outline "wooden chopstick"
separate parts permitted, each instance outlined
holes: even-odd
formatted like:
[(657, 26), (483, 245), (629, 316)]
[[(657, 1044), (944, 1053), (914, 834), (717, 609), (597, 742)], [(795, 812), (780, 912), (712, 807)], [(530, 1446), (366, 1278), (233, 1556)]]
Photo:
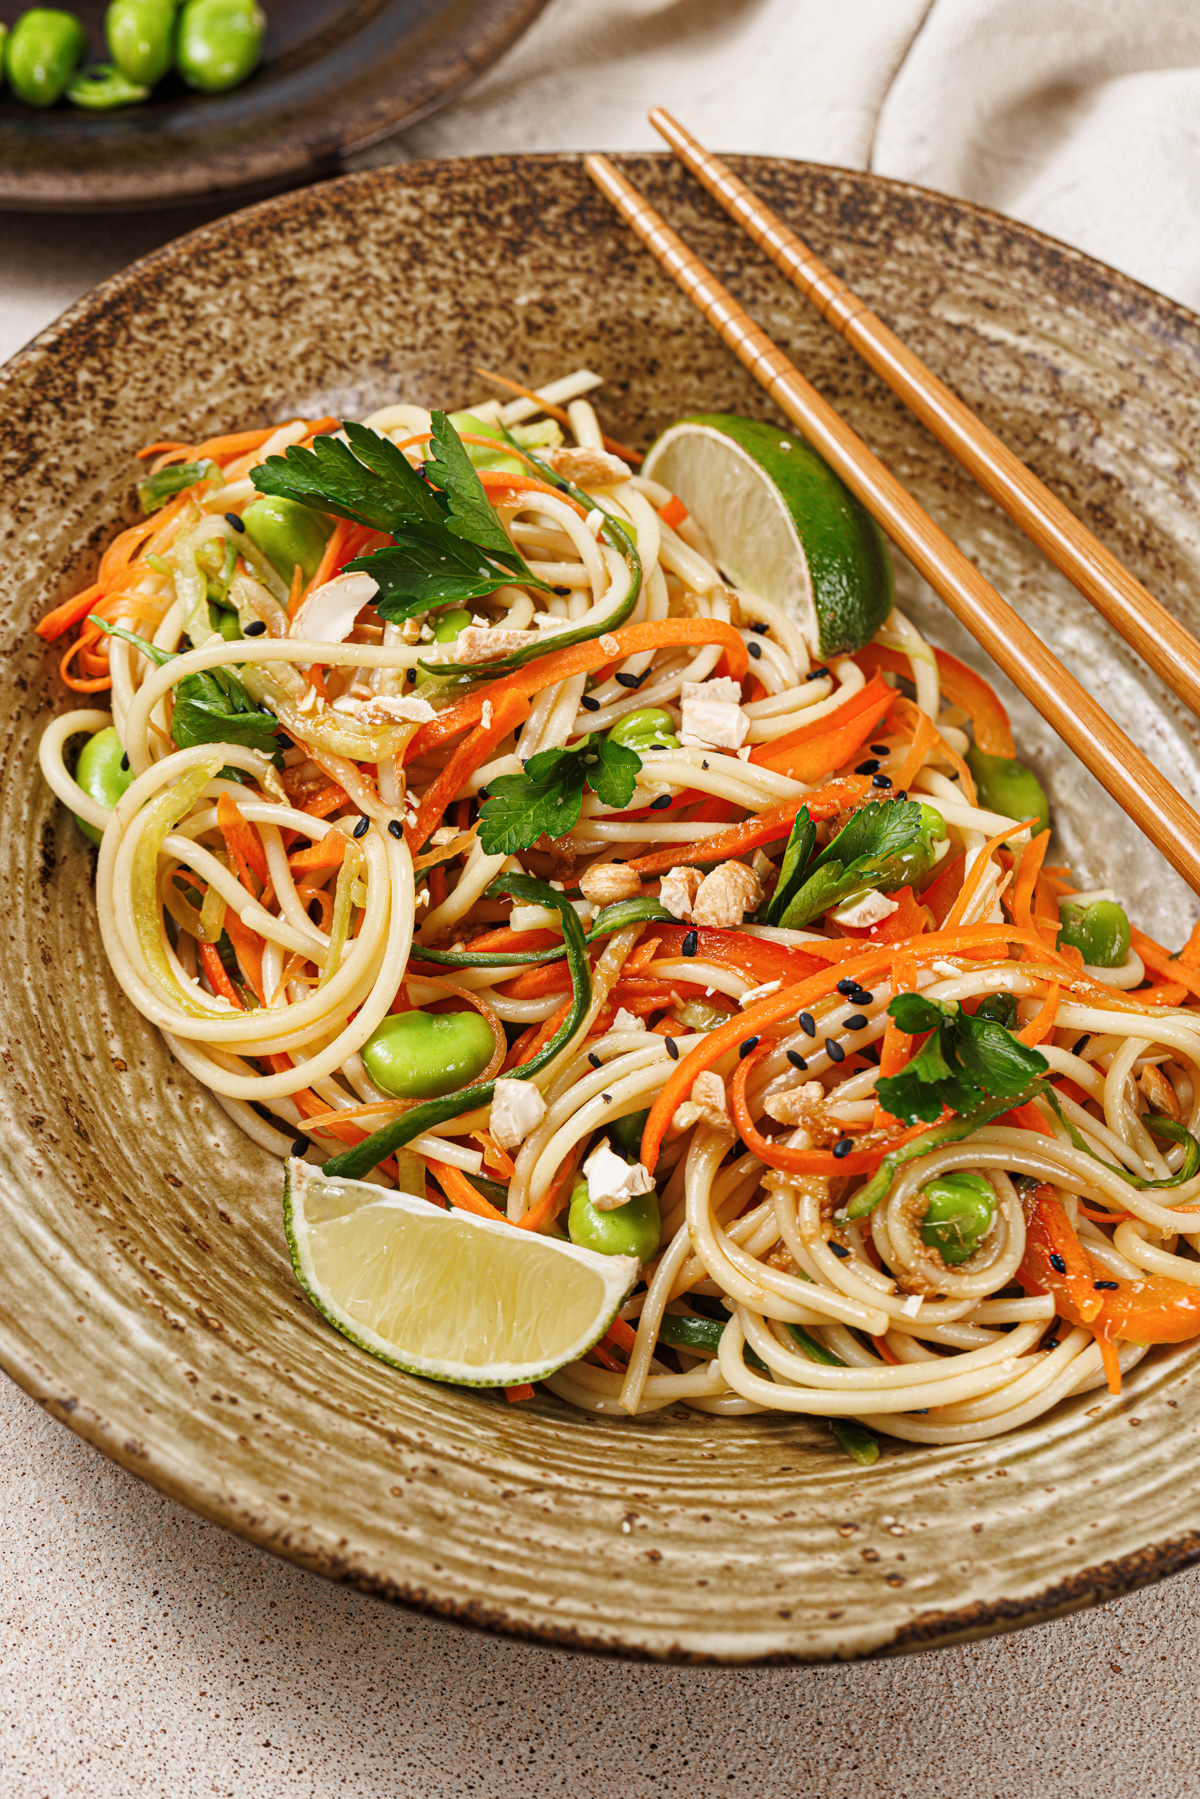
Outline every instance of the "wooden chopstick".
[(811, 250), (753, 191), (666, 112), (655, 108), (648, 116), (680, 161), (918, 418), (1194, 714), (1200, 714), (1200, 644), (1039, 479)]
[(1200, 894), (1200, 817), (911, 496), (606, 156), (588, 155), (583, 162), (591, 179), (779, 407), (816, 447), (985, 650), (1193, 889)]

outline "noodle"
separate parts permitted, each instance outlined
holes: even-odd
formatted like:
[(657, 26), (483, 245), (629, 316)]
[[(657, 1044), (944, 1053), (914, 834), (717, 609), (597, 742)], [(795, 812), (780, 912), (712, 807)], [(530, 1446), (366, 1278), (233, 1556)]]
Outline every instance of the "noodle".
[[(1180, 952), (1178, 985), (1147, 939), (1092, 961), (1053, 925), (1056, 908), (1117, 907), (1110, 891), (1074, 895), (1026, 824), (978, 793), (964, 711), (947, 703), (937, 654), (898, 610), (869, 646), (816, 667), (798, 625), (762, 595), (729, 586), (702, 528), (666, 488), (615, 459), (589, 399), (599, 377), (581, 370), (527, 398), (479, 404), (461, 432), (509, 559), (488, 592), (391, 615), (377, 586), (341, 631), (320, 632), (350, 565), (391, 540), (372, 523), (340, 518), (313, 580), (286, 577), (243, 523), (262, 463), (313, 437), (302, 419), (233, 454), (107, 552), (75, 645), (83, 691), (111, 688), (109, 707), (72, 710), (46, 726), (39, 752), (46, 783), (100, 837), (95, 896), (104, 951), (124, 993), (251, 1140), (275, 1157), (360, 1155), (367, 1180), (424, 1194), (444, 1168), (502, 1193), (509, 1223), (560, 1232), (574, 1191), (590, 1146), (606, 1139), (655, 1177), (659, 1238), (605, 1343), (544, 1383), (571, 1406), (611, 1417), (643, 1416), (680, 1403), (733, 1419), (766, 1410), (854, 1421), (905, 1442), (963, 1444), (1020, 1427), (1072, 1395), (1119, 1382), (1152, 1345), (1200, 1336), (1200, 970)], [(492, 1059), (433, 1112), (383, 1079), (375, 1048), (390, 1019), (411, 1012), (471, 1013), (492, 1029)], [(586, 745), (632, 746), (639, 761), (623, 797), (580, 762), (578, 796), (560, 831), (533, 824), (515, 849), (490, 824), (498, 802), (562, 778)], [(377, 410), (366, 424), (427, 475), (441, 415), (404, 403)], [(75, 781), (70, 746), (113, 730), (124, 756), (120, 798)], [(504, 1136), (492, 1083), (528, 1071), (538, 1117), (515, 1142)], [(831, 860), (841, 832), (894, 827), (917, 833), (903, 849)], [(395, 1126), (412, 1130), (397, 1159), (371, 1145)], [(569, 907), (589, 937), (582, 965), (571, 949)], [(152, 465), (151, 482), (170, 476), (183, 451)], [(824, 865), (827, 897), (801, 906)]]

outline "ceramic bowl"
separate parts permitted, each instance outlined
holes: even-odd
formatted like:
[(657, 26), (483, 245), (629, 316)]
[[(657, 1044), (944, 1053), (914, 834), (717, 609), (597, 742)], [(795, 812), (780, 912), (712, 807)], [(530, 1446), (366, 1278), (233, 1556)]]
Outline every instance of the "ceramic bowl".
[[(581, 1417), (547, 1395), (525, 1404), (409, 1379), (359, 1353), (326, 1327), (294, 1284), (281, 1229), (281, 1173), (183, 1072), (108, 977), (93, 914), (91, 852), (36, 773), (38, 731), (67, 699), (31, 622), (85, 577), (116, 527), (132, 517), (135, 448), (303, 414), (359, 416), (396, 397), (449, 406), (483, 396), (477, 363), (534, 383), (583, 364), (607, 376), (600, 406), (612, 434), (642, 444), (675, 415), (704, 408), (771, 416), (763, 396), (595, 195), (574, 157), (522, 157), (393, 168), (273, 199), (172, 245), (89, 295), (0, 374), (0, 632), (5, 723), (0, 768), (9, 889), (0, 941), (5, 1050), (0, 1078), (0, 1362), (55, 1417), (166, 1493), (281, 1556), (383, 1597), (519, 1636), (633, 1656), (728, 1662), (851, 1657), (947, 1642), (1037, 1620), (1117, 1594), (1196, 1560), (1200, 1349), (1152, 1353), (1116, 1399), (1092, 1392), (1018, 1433), (966, 1448), (889, 1448), (869, 1471), (844, 1459), (824, 1426), (777, 1415), (722, 1422), (678, 1409), (639, 1423)], [(1176, 306), (1035, 233), (956, 201), (831, 168), (745, 158), (735, 165), (1191, 627), (1200, 627), (1200, 322)], [(660, 156), (631, 156), (621, 163), (818, 385), (1192, 798), (1197, 799), (1196, 726), (677, 168)], [(1181, 942), (1195, 910), (1175, 877), (1001, 680), (1024, 751), (1048, 784), (1062, 847), (1087, 885), (1111, 880), (1150, 929)], [(904, 599), (933, 636), (995, 673), (904, 569)]]
[[(63, 102), (43, 112), (18, 103), (7, 89), (0, 91), (0, 208), (31, 211), (65, 210), (74, 212), (176, 206), (303, 181), (438, 109), (497, 60), (542, 10), (547, 0), (265, 0), (269, 21), (262, 65), (245, 84), (224, 94), (195, 93), (170, 73), (144, 104), (111, 112), (88, 112)], [(88, 61), (108, 61), (103, 29), (107, 0), (69, 0), (88, 32)]]

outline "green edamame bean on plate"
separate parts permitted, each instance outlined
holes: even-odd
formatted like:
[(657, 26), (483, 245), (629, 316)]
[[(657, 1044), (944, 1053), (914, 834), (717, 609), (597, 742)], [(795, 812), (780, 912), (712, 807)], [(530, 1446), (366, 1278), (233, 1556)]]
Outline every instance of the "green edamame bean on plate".
[(112, 61), (128, 80), (141, 86), (152, 87), (169, 71), (172, 62), (176, 9), (175, 0), (112, 0), (105, 15), (105, 37)]
[(328, 516), (302, 503), (283, 496), (270, 495), (254, 500), (242, 514), (247, 535), (266, 557), (284, 581), (291, 583), (298, 564), (307, 584), (315, 575), (333, 527)]
[(568, 1217), (568, 1230), (571, 1241), (584, 1248), (611, 1255), (635, 1255), (644, 1263), (654, 1254), (659, 1244), (661, 1225), (657, 1194), (653, 1190), (634, 1197), (611, 1211), (598, 1211), (589, 1199), (588, 1184), (585, 1178), (577, 1183), (572, 1192)]
[(66, 98), (70, 103), (86, 110), (107, 111), (143, 102), (150, 97), (150, 87), (134, 83), (114, 64), (98, 64), (82, 68), (73, 75), (66, 89)]
[(86, 52), (86, 37), (83, 26), (72, 13), (52, 8), (34, 8), (22, 15), (8, 35), (4, 47), (4, 67), (10, 87), (17, 98), (29, 105), (41, 108), (50, 107), (61, 97)]
[(368, 1075), (385, 1092), (399, 1098), (428, 1099), (440, 1097), (471, 1084), (491, 1059), (496, 1045), (491, 1028), (476, 1011), (440, 1014), (416, 1010), (388, 1016), (369, 1038), (361, 1053)]
[(943, 1261), (952, 1266), (966, 1262), (976, 1250), (991, 1227), (995, 1215), (996, 1199), (994, 1190), (983, 1176), (966, 1172), (955, 1172), (930, 1181), (923, 1191), (927, 1206), (920, 1233), (922, 1241), (939, 1252)]
[(1130, 922), (1122, 907), (1114, 901), (1101, 900), (1087, 906), (1067, 905), (1060, 909), (1059, 947), (1065, 944), (1078, 949), (1086, 965), (1103, 968), (1121, 968), (1128, 959), (1131, 940)]
[(175, 43), (175, 67), (189, 87), (208, 92), (223, 92), (237, 86), (251, 75), (261, 59), (267, 24), (265, 13), (251, 0), (186, 0), (179, 17)]
[(1050, 820), (1047, 797), (1036, 776), (1015, 759), (985, 754), (972, 745), (967, 754), (966, 760), (975, 783), (980, 805), (1005, 817), (1021, 820), (1033, 818), (1038, 822), (1032, 827), (1035, 835), (1049, 828)]
[[(79, 787), (91, 798), (111, 811), (135, 778), (125, 763), (125, 754), (115, 727), (106, 727), (91, 737), (80, 753), (74, 772), (74, 777)], [(103, 831), (76, 814), (75, 818), (81, 832), (94, 844), (99, 845)]]

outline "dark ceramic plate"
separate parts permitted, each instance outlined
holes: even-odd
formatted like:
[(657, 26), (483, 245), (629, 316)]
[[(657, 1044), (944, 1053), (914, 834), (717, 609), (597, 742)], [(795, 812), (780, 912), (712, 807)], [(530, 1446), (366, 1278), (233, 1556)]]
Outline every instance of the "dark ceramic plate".
[[(1200, 1347), (1153, 1353), (1117, 1399), (1090, 1392), (1015, 1434), (977, 1445), (888, 1450), (869, 1471), (843, 1458), (826, 1429), (781, 1415), (722, 1421), (679, 1409), (636, 1422), (581, 1416), (546, 1394), (524, 1405), (406, 1377), (359, 1353), (326, 1326), (296, 1288), (283, 1242), (280, 1166), (252, 1146), (182, 1070), (109, 978), (95, 928), (91, 851), (36, 773), (39, 731), (68, 701), (31, 622), (83, 578), (131, 505), (136, 446), (303, 415), (362, 415), (397, 397), (442, 406), (482, 398), (477, 362), (535, 383), (583, 364), (609, 377), (599, 401), (609, 430), (637, 444), (684, 412), (733, 409), (770, 417), (764, 396), (593, 192), (574, 157), (421, 164), (306, 189), (212, 224), (95, 290), (0, 374), (0, 802), (8, 878), (0, 937), (0, 1365), (76, 1432), (175, 1498), (284, 1557), (382, 1596), (520, 1635), (630, 1655), (725, 1661), (839, 1658), (934, 1644), (1037, 1620), (1122, 1592), (1200, 1556)], [(1200, 625), (1200, 322), (1180, 308), (1024, 228), (942, 197), (831, 169), (739, 157), (733, 163), (1192, 627)], [(1187, 794), (1197, 798), (1196, 727), (681, 171), (660, 157), (621, 158), (634, 179)], [(1020, 744), (1048, 782), (1063, 849), (1087, 887), (1113, 880), (1148, 928), (1181, 942), (1191, 918), (1183, 887), (1003, 681)], [(904, 570), (904, 600), (931, 635), (990, 670)]]
[[(0, 93), (0, 209), (77, 211), (168, 206), (299, 182), (436, 110), (495, 61), (542, 10), (547, 0), (265, 0), (269, 26), (264, 63), (244, 86), (224, 95), (196, 95), (175, 76), (167, 77), (145, 105), (111, 113), (90, 113), (61, 103), (43, 113), (21, 105), (6, 90)], [(104, 61), (103, 0), (62, 0), (88, 25), (90, 57)]]

